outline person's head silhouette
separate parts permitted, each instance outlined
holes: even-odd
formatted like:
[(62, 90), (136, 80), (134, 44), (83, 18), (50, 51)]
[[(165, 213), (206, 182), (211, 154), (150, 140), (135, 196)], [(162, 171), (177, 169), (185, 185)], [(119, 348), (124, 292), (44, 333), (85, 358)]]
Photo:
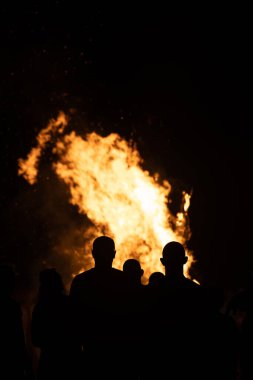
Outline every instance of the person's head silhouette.
[(157, 272), (153, 272), (149, 277), (149, 281), (148, 283), (149, 287), (155, 288), (160, 286), (160, 285), (164, 279), (164, 274), (162, 272), (156, 271)]
[(123, 267), (123, 271), (128, 281), (133, 284), (140, 285), (141, 283), (141, 277), (143, 276), (144, 270), (142, 269), (140, 264), (138, 260), (134, 259), (128, 259), (124, 262)]
[(116, 253), (114, 240), (111, 238), (107, 236), (101, 236), (96, 238), (93, 242), (92, 253), (95, 263), (95, 267), (101, 269), (108, 269), (112, 267), (112, 263)]
[(183, 274), (183, 267), (186, 263), (188, 259), (185, 252), (184, 246), (180, 243), (175, 241), (171, 241), (164, 246), (162, 253), (161, 263), (164, 265), (165, 269), (165, 275), (176, 276), (174, 277), (182, 276)]
[(39, 297), (42, 298), (52, 298), (52, 297), (60, 295), (64, 293), (64, 287), (61, 275), (57, 272), (55, 268), (46, 268), (41, 271), (39, 275)]

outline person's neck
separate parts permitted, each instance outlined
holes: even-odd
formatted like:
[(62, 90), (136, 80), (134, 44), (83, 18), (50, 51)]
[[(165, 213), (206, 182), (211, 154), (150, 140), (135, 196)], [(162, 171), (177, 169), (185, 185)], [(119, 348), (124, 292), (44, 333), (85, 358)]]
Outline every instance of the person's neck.
[(110, 271), (112, 268), (112, 266), (108, 266), (97, 264), (96, 263), (95, 268), (96, 270), (106, 272)]
[(184, 274), (183, 271), (179, 271), (175, 272), (175, 271), (166, 270), (165, 272), (165, 276), (172, 279), (179, 280), (184, 278)]

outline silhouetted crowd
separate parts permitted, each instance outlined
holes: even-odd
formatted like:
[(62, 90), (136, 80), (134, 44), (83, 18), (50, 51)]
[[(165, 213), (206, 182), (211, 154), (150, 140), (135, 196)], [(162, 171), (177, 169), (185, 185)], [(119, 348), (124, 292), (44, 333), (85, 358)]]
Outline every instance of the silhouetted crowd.
[(55, 268), (43, 269), (39, 275), (39, 289), (36, 302), (31, 311), (30, 333), (32, 345), (39, 353), (38, 363), (34, 366), (25, 337), (21, 305), (12, 296), (15, 285), (15, 274), (11, 266), (6, 264), (0, 264), (0, 379), (50, 379), (127, 379), (131, 380), (162, 379), (182, 379), (207, 380), (212, 379), (253, 380), (253, 353), (251, 348), (253, 339), (253, 281), (249, 281), (248, 286), (235, 294), (225, 303), (222, 289), (204, 287), (185, 277), (183, 269), (187, 261), (187, 256), (183, 245), (174, 241), (167, 243), (163, 248), (161, 260), (165, 271), (151, 273), (147, 286), (142, 284), (143, 270), (138, 260), (131, 258), (125, 261), (122, 271), (113, 267), (113, 262), (116, 253), (114, 240), (107, 236), (100, 236), (93, 241), (92, 254), (95, 263), (94, 267), (75, 276), (71, 284), (69, 295), (65, 290), (61, 275)]

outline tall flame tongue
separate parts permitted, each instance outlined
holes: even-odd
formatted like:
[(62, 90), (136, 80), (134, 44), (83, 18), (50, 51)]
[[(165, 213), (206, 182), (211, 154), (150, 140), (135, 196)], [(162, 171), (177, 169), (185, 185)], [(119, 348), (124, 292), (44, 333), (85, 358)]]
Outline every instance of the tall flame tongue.
[(60, 112), (57, 119), (50, 120), (48, 124), (45, 128), (41, 130), (37, 137), (37, 146), (31, 149), (30, 153), (28, 155), (26, 160), (20, 159), (18, 161), (19, 167), (18, 174), (23, 175), (26, 180), (32, 185), (36, 183), (38, 171), (39, 160), (44, 149), (47, 143), (51, 140), (51, 136), (57, 133), (62, 133), (67, 125), (67, 120), (66, 115), (62, 112)]
[[(102, 234), (108, 234), (114, 238), (117, 251), (116, 257), (113, 263), (115, 267), (122, 268), (124, 261), (130, 257), (138, 258), (145, 272), (144, 282), (153, 271), (162, 271), (160, 260), (162, 248), (167, 242), (174, 240), (184, 243), (190, 236), (187, 212), (190, 205), (190, 195), (183, 191), (181, 211), (175, 216), (170, 213), (167, 206), (171, 186), (168, 181), (164, 181), (162, 185), (158, 183), (158, 174), (152, 176), (141, 167), (142, 161), (138, 151), (117, 134), (113, 133), (104, 138), (94, 132), (87, 134), (85, 139), (73, 133), (61, 135), (67, 124), (67, 117), (61, 112), (57, 119), (50, 121), (47, 127), (40, 132), (37, 138), (38, 143), (37, 147), (32, 149), (26, 160), (19, 159), (19, 173), (31, 184), (35, 184), (38, 171), (38, 162), (43, 150), (53, 134), (59, 131), (53, 151), (59, 159), (52, 165), (56, 173), (70, 188), (70, 202), (78, 207), (79, 212), (85, 215), (90, 219), (94, 226), (88, 245), (85, 249), (89, 247), (94, 238)], [(192, 254), (187, 252), (190, 259), (185, 267), (185, 273), (188, 277), (188, 272), (193, 259)]]

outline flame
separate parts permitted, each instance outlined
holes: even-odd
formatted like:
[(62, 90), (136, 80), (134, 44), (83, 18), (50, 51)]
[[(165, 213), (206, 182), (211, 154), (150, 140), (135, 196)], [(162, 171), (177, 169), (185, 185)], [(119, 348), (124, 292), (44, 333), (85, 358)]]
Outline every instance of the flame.
[[(52, 119), (46, 128), (41, 131), (37, 138), (38, 146), (32, 149), (26, 160), (19, 159), (19, 169), (18, 174), (23, 176), (30, 184), (35, 184), (38, 173), (38, 162), (43, 150), (53, 134), (59, 133), (56, 137), (53, 153), (59, 158), (53, 165), (53, 169), (60, 179), (66, 183), (70, 192), (70, 202), (78, 208), (79, 213), (88, 217), (95, 227), (88, 232), (89, 236), (88, 242), (84, 248), (86, 257), (90, 255), (91, 245), (94, 238), (102, 234), (106, 234), (114, 238), (117, 252), (113, 265), (121, 270), (125, 260), (131, 257), (138, 258), (144, 270), (144, 282), (146, 282), (151, 273), (155, 271), (163, 271), (160, 261), (162, 248), (168, 242), (174, 240), (184, 244), (190, 236), (189, 224), (187, 211), (190, 205), (190, 194), (183, 192), (181, 210), (176, 216), (172, 215), (168, 208), (168, 200), (171, 188), (168, 181), (161, 182), (158, 174), (152, 175), (142, 168), (143, 161), (137, 149), (117, 134), (113, 132), (104, 138), (95, 132), (90, 133), (83, 137), (77, 135), (74, 131), (68, 134), (62, 135), (67, 124), (67, 117), (61, 112), (56, 120)], [(185, 273), (189, 278), (189, 269), (194, 259), (191, 251), (186, 251), (189, 259), (185, 267)]]
[(37, 146), (31, 149), (30, 153), (28, 155), (26, 160), (20, 158), (18, 161), (19, 166), (18, 175), (22, 175), (32, 186), (35, 182), (36, 183), (38, 171), (38, 166), (39, 160), (43, 150), (46, 146), (46, 145), (50, 140), (52, 135), (56, 133), (63, 133), (64, 129), (67, 124), (67, 119), (66, 115), (61, 111), (56, 119), (51, 119), (48, 124), (45, 128), (41, 130), (37, 137)]

